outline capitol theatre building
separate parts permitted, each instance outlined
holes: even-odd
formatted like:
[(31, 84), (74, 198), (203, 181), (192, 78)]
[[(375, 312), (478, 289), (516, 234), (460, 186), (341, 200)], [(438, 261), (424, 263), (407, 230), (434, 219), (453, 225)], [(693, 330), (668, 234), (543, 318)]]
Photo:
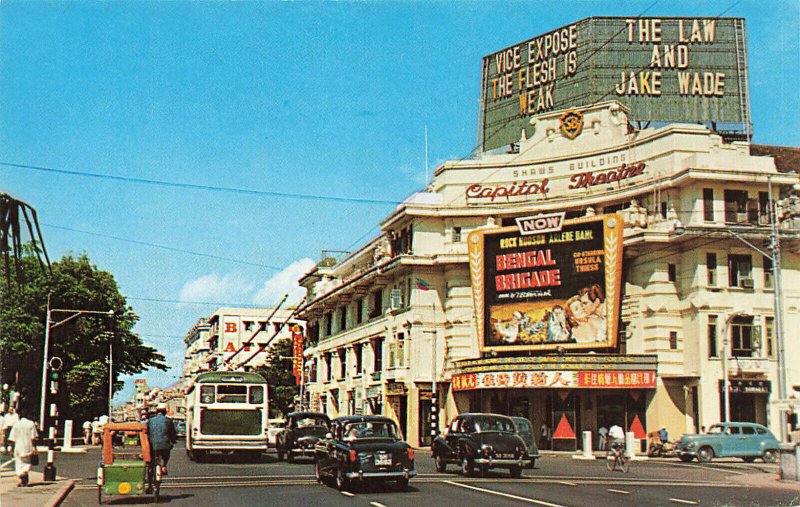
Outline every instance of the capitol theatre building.
[(580, 449), (582, 432), (618, 424), (639, 439), (665, 425), (673, 438), (726, 419), (758, 422), (781, 434), (781, 408), (800, 382), (800, 368), (784, 358), (800, 357), (800, 347), (791, 330), (800, 328), (800, 226), (800, 201), (797, 196), (799, 149), (751, 144), (744, 19), (735, 18), (588, 18), (486, 56), (481, 79), (481, 147), (473, 157), (442, 163), (426, 188), (410, 196), (380, 223), (381, 233), (352, 252), (327, 255), (300, 282), (309, 292), (299, 316), (307, 322), (304, 370), (306, 404), (330, 415), (377, 413), (395, 418), (412, 446), (430, 445), (432, 429), (439, 432), (460, 412), (491, 412), (529, 418), (537, 432), (546, 427), (542, 445), (558, 450)]

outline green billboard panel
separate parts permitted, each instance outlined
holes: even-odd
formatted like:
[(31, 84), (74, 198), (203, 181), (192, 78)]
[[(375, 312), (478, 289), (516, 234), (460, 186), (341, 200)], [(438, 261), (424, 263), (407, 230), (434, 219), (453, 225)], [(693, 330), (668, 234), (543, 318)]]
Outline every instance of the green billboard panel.
[(593, 17), (559, 28), (484, 57), (481, 94), (483, 150), (490, 150), (519, 140), (523, 129), (530, 135), (530, 118), (544, 112), (582, 107), (609, 100), (617, 100), (630, 108), (632, 120), (663, 122), (714, 122), (732, 130), (747, 131), (750, 122), (747, 77), (747, 60), (744, 18), (655, 18)]

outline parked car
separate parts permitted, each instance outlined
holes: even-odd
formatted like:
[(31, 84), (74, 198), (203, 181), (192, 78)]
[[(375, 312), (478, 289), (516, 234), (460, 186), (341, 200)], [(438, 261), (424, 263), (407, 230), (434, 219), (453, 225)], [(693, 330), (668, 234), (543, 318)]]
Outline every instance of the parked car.
[(276, 434), (276, 446), (278, 459), (283, 460), (285, 455), (287, 461), (292, 462), (296, 456), (304, 456), (313, 457), (316, 442), (328, 433), (330, 426), (330, 420), (327, 415), (317, 412), (295, 412), (288, 414), (285, 427)]
[(407, 489), (410, 479), (416, 475), (413, 449), (401, 437), (396, 423), (387, 417), (370, 415), (368, 416), (344, 416), (333, 420), (331, 424), (331, 432), (316, 444), (315, 461), (315, 473), (318, 483), (327, 477), (333, 478), (338, 489), (343, 490), (352, 486), (357, 488), (363, 481), (395, 481), (401, 489)]
[(691, 461), (696, 457), (700, 463), (709, 463), (716, 457), (740, 457), (746, 462), (752, 462), (759, 457), (769, 463), (775, 462), (778, 456), (779, 442), (767, 428), (759, 424), (738, 422), (713, 424), (704, 434), (684, 434), (676, 445), (676, 453), (681, 460), (685, 462)]
[(514, 423), (518, 433), (526, 445), (528, 456), (531, 460), (530, 468), (534, 468), (536, 460), (540, 458), (538, 447), (536, 443), (536, 439), (533, 430), (533, 426), (527, 418), (519, 417), (510, 417)]
[(532, 467), (538, 455), (538, 450), (532, 454), (511, 418), (503, 415), (483, 413), (464, 413), (453, 419), (445, 435), (436, 437), (432, 445), (432, 452), (438, 472), (445, 472), (448, 464), (455, 463), (460, 464), (463, 475), (471, 475), (476, 466), (483, 475), (492, 468), (507, 468), (512, 477), (516, 478), (520, 477), (523, 469)]
[(268, 446), (276, 447), (277, 441), (277, 435), (285, 428), (286, 424), (286, 420), (280, 418), (268, 419), (268, 427), (267, 431), (268, 439)]

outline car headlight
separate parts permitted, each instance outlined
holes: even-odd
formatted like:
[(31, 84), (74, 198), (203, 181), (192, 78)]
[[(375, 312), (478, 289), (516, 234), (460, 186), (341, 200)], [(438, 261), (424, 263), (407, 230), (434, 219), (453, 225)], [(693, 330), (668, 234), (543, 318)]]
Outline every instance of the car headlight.
[(482, 444), (481, 449), (482, 453), (486, 456), (488, 456), (492, 454), (493, 450), (492, 446), (486, 444)]

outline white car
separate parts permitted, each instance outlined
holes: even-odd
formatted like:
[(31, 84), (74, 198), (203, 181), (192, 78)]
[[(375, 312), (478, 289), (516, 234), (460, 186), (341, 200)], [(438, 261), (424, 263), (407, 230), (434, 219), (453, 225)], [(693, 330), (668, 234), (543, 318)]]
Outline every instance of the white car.
[(268, 419), (268, 445), (273, 448), (276, 447), (276, 439), (279, 432), (285, 427), (286, 423), (286, 419)]

